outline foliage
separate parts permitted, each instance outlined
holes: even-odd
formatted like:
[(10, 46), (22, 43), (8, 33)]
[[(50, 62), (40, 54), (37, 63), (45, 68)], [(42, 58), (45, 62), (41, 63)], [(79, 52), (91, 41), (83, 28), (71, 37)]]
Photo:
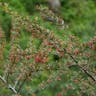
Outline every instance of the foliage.
[(39, 4), (45, 0), (25, 0), (27, 1), (23, 0), (20, 0), (28, 13), (32, 14), (36, 5)]
[[(14, 1), (15, 2), (19, 2), (22, 7), (20, 10), (24, 8), (22, 3), (21, 3), (17, 0), (12, 0), (8, 1), (4, 0), (0, 3), (0, 12), (1, 10), (0, 17), (0, 25), (1, 23), (0, 30), (0, 81), (0, 95), (15, 96), (77, 96), (95, 96), (96, 94), (96, 77), (95, 79), (96, 71), (96, 39), (95, 32), (93, 35), (93, 33), (95, 29), (93, 25), (89, 27), (90, 23), (93, 23), (95, 16), (95, 7), (92, 1), (87, 0), (82, 3), (82, 2), (78, 0), (66, 1), (68, 0), (62, 1), (65, 7), (60, 10), (65, 10), (65, 14), (61, 14), (63, 15), (65, 20), (69, 24), (62, 24), (63, 20), (59, 15), (59, 17), (47, 8), (43, 6), (37, 8), (39, 13), (40, 10), (40, 14), (36, 13), (32, 16), (26, 14), (29, 11), (30, 12), (34, 9), (30, 10), (31, 4), (30, 2), (34, 1), (33, 2), (32, 4), (34, 4), (36, 0), (29, 0), (30, 1), (21, 2), (25, 3), (25, 7), (24, 12), (27, 8), (28, 11), (23, 13), (26, 13), (24, 14), (20, 13), (19, 8), (15, 11), (15, 7), (10, 4)], [(6, 34), (3, 33), (11, 34), (9, 35), (11, 36), (7, 38), (10, 38), (9, 42), (6, 42)], [(88, 15), (89, 14), (84, 12), (91, 12), (90, 7), (92, 8), (93, 16), (92, 14)], [(87, 8), (83, 11), (84, 8), (87, 3)], [(13, 5), (17, 6), (19, 4), (13, 3)], [(11, 22), (11, 26), (10, 28), (10, 23), (5, 23), (5, 21), (7, 22)], [(70, 5), (70, 9), (66, 8)], [(82, 35), (78, 33), (82, 31)], [(26, 5), (30, 3), (29, 7)], [(77, 13), (79, 9), (80, 13)], [(82, 16), (86, 16), (83, 19)], [(89, 18), (93, 18), (90, 21)], [(2, 13), (4, 13), (5, 15), (3, 16)], [(79, 6), (83, 6), (83, 8)], [(50, 21), (50, 18), (51, 22), (47, 22)], [(84, 3), (85, 5), (82, 5)], [(78, 6), (76, 5), (79, 4)], [(5, 27), (2, 26), (7, 26)], [(85, 28), (90, 28), (88, 29)], [(9, 31), (6, 30), (11, 30)], [(78, 32), (77, 34), (75, 33)]]

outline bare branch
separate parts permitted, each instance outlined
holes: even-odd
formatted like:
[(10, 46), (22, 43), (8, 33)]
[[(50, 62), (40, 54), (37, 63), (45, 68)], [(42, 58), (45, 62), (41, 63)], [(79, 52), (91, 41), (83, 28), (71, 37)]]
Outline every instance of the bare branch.
[(17, 92), (15, 88), (10, 85), (8, 85), (8, 87), (13, 93), (17, 94)]
[(9, 89), (15, 94), (17, 94), (17, 92), (15, 88), (13, 87), (11, 86), (13, 85), (8, 84), (6, 80), (5, 81), (4, 77), (0, 76), (1, 81), (5, 84), (5, 86)]
[(6, 83), (6, 81), (4, 77), (0, 76), (0, 80), (1, 79), (3, 83)]

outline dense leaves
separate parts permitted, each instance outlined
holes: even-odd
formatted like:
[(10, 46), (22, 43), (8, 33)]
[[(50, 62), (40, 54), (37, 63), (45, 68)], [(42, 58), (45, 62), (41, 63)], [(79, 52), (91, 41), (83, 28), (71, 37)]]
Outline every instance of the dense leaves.
[[(13, 96), (95, 96), (96, 94), (96, 42), (95, 23), (94, 19), (96, 14), (95, 9), (94, 1), (89, 0), (85, 1), (81, 0), (81, 1), (77, 0), (67, 1), (69, 0), (62, 1), (61, 16), (55, 14), (44, 5), (40, 6), (36, 6), (36, 13), (34, 13), (35, 3), (40, 1), (32, 0), (25, 1), (21, 0), (11, 0), (9, 1), (5, 0), (1, 0), (0, 3), (0, 59), (0, 95)], [(27, 14), (31, 12), (35, 14), (29, 15)], [(31, 11), (31, 4), (34, 5)], [(93, 14), (88, 14), (88, 12), (93, 12)], [(19, 11), (23, 10), (24, 7), (24, 13)], [(16, 6), (22, 6), (20, 7), (16, 9)], [(62, 17), (64, 17), (65, 21), (63, 20)], [(6, 42), (7, 39), (10, 42)]]

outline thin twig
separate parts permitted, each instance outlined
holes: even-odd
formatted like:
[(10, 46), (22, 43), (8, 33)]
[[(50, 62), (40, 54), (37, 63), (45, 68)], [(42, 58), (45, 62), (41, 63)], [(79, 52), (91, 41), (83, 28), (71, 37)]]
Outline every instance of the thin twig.
[(18, 94), (21, 90), (22, 88), (22, 87), (27, 79), (26, 77), (22, 82), (17, 91)]

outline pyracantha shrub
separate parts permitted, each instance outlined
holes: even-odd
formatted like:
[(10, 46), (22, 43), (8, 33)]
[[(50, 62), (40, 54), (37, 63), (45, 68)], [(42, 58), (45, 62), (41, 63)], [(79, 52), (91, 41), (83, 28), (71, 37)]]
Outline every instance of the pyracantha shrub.
[[(1, 50), (5, 50), (6, 48), (5, 43), (7, 42), (3, 41), (1, 42), (1, 38), (0, 40), (0, 55), (4, 61), (5, 62), (1, 62), (0, 61), (0, 65), (1, 67), (1, 63), (3, 63), (4, 68), (2, 74), (0, 75), (0, 79), (9, 91), (8, 95), (13, 94), (13, 96), (34, 96), (39, 94), (40, 92), (45, 96), (47, 95), (41, 92), (43, 92), (47, 90), (51, 93), (52, 96), (72, 96), (81, 96), (86, 95), (95, 96), (96, 94), (96, 77), (95, 79), (96, 71), (96, 53), (95, 55), (96, 49), (96, 37), (95, 35), (92, 39), (85, 43), (80, 42), (79, 38), (73, 35), (68, 35), (68, 39), (66, 40), (60, 39), (54, 32), (39, 25), (37, 20), (32, 21), (30, 17), (21, 15), (16, 12), (12, 11), (6, 3), (4, 4), (0, 3), (0, 9), (2, 9), (5, 13), (10, 15), (12, 20), (12, 24), (10, 32), (10, 46), (8, 49), (7, 47), (8, 53), (6, 57), (7, 58), (3, 58), (4, 51), (1, 51)], [(0, 38), (3, 36), (2, 29), (0, 29)], [(28, 42), (26, 39), (28, 35)], [(25, 34), (25, 37), (21, 36)]]

